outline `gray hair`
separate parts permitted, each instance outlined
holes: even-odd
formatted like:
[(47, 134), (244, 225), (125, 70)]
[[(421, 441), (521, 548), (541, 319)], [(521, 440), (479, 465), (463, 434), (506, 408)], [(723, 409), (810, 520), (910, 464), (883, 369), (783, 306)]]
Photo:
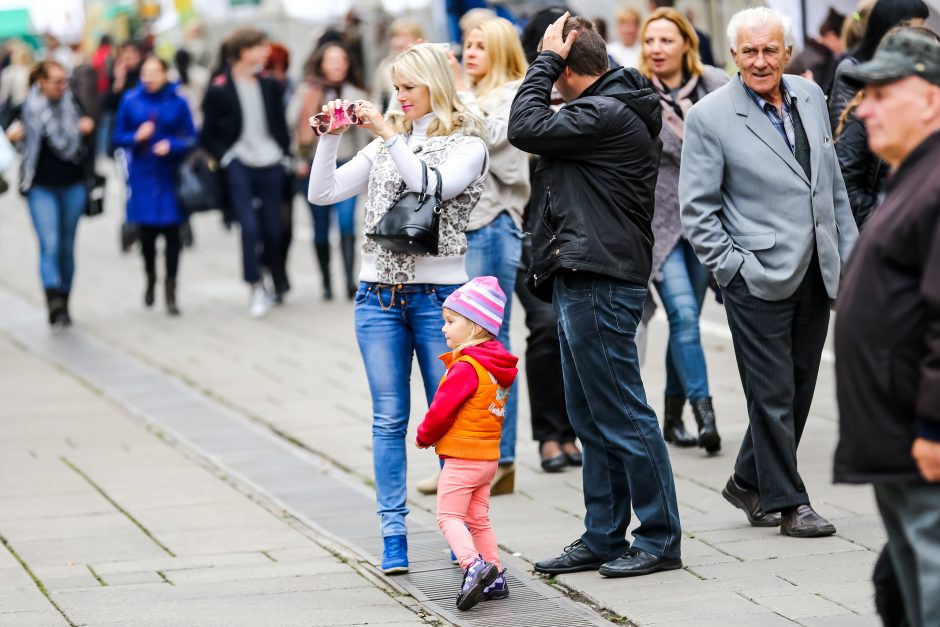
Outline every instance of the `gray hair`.
[(765, 7), (755, 7), (742, 10), (735, 14), (728, 23), (727, 36), (729, 44), (732, 50), (736, 52), (740, 30), (745, 27), (749, 28), (774, 24), (778, 25), (783, 33), (785, 46), (793, 46), (792, 20), (778, 10)]

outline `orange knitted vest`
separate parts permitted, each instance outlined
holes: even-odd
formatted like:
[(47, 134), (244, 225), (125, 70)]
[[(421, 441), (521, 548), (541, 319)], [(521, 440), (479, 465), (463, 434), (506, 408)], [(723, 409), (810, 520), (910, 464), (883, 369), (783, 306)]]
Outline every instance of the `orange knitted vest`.
[(464, 354), (449, 365), (448, 370), (454, 363), (462, 361), (471, 365), (478, 375), (478, 389), (460, 408), (453, 424), (445, 434), (435, 445), (437, 455), (465, 459), (492, 461), (500, 458), (499, 446), (505, 406), (510, 390), (499, 385), (491, 374), (478, 361)]

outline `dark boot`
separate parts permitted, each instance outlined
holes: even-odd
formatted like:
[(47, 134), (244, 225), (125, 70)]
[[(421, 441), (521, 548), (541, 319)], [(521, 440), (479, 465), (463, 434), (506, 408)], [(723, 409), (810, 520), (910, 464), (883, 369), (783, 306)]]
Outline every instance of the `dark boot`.
[(152, 307), (155, 301), (155, 290), (156, 276), (153, 274), (148, 274), (146, 278), (146, 286), (144, 298), (144, 303), (147, 308)]
[(61, 317), (61, 321), (64, 326), (72, 326), (72, 321), (70, 315), (69, 303), (70, 293), (68, 292), (62, 292), (63, 302), (63, 309)]
[(354, 274), (355, 256), (355, 236), (341, 236), (341, 250), (343, 259), (346, 281), (347, 295), (350, 300), (354, 299), (356, 293), (358, 288)]
[(712, 400), (710, 396), (705, 398), (690, 400), (699, 431), (699, 435), (698, 442), (700, 447), (705, 449), (708, 453), (714, 453), (720, 451), (721, 447), (721, 440), (717, 430), (715, 414), (712, 405)]
[(54, 288), (45, 290), (48, 312), (48, 323), (53, 326), (65, 325), (63, 318), (65, 310), (65, 302), (63, 292)]
[(694, 447), (698, 442), (697, 438), (686, 431), (683, 421), (682, 416), (685, 400), (683, 397), (679, 397), (665, 396), (663, 434), (665, 441), (672, 443), (679, 447)]
[(167, 311), (169, 315), (174, 316), (180, 315), (180, 312), (177, 306), (176, 297), (176, 280), (167, 279), (165, 283), (165, 296)]
[(331, 300), (333, 296), (332, 291), (330, 269), (330, 244), (315, 244), (315, 250), (321, 273), (323, 284), (323, 296), (324, 300)]

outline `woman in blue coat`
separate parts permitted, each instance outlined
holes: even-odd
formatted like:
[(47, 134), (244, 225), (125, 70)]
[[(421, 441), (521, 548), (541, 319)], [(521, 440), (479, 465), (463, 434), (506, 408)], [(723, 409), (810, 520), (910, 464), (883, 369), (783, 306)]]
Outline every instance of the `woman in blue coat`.
[(165, 289), (167, 310), (170, 315), (179, 315), (176, 300), (176, 281), (181, 243), (179, 228), (185, 217), (176, 196), (176, 179), (183, 158), (196, 142), (196, 131), (187, 102), (176, 93), (176, 86), (168, 83), (167, 64), (157, 57), (150, 57), (141, 65), (141, 85), (127, 93), (122, 100), (118, 110), (113, 139), (115, 145), (124, 148), (128, 156), (129, 178), (129, 196), (127, 206), (128, 222), (138, 224), (146, 274), (145, 306), (153, 306), (156, 280), (156, 240), (161, 234), (165, 241), (166, 272)]

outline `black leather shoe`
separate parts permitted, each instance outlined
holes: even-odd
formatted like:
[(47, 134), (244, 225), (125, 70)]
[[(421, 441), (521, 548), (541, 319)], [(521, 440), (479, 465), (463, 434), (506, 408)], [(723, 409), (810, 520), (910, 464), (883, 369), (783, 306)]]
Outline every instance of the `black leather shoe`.
[(579, 467), (583, 465), (583, 455), (579, 450), (574, 452), (565, 452), (563, 453), (567, 461), (568, 465)]
[(761, 506), (758, 492), (742, 487), (735, 482), (732, 475), (722, 492), (722, 496), (734, 506), (744, 510), (751, 525), (757, 527), (773, 527), (781, 524), (781, 516), (777, 513), (765, 513)]
[(579, 539), (566, 547), (561, 555), (555, 558), (537, 562), (534, 567), (534, 571), (552, 575), (570, 573), (592, 570), (597, 570), (604, 561), (591, 552), (580, 538)]
[(682, 562), (680, 558), (659, 558), (645, 551), (631, 547), (623, 556), (600, 566), (599, 573), (605, 577), (625, 577), (646, 575), (661, 571), (674, 570), (682, 568)]
[(548, 473), (555, 473), (563, 471), (568, 464), (568, 462), (565, 454), (559, 450), (558, 454), (551, 457), (546, 457), (543, 452), (544, 446), (548, 441), (539, 444), (540, 464), (543, 470)]
[(780, 526), (780, 534), (800, 538), (825, 537), (835, 534), (836, 530), (834, 526), (814, 511), (810, 505), (806, 504), (789, 509), (783, 513)]

